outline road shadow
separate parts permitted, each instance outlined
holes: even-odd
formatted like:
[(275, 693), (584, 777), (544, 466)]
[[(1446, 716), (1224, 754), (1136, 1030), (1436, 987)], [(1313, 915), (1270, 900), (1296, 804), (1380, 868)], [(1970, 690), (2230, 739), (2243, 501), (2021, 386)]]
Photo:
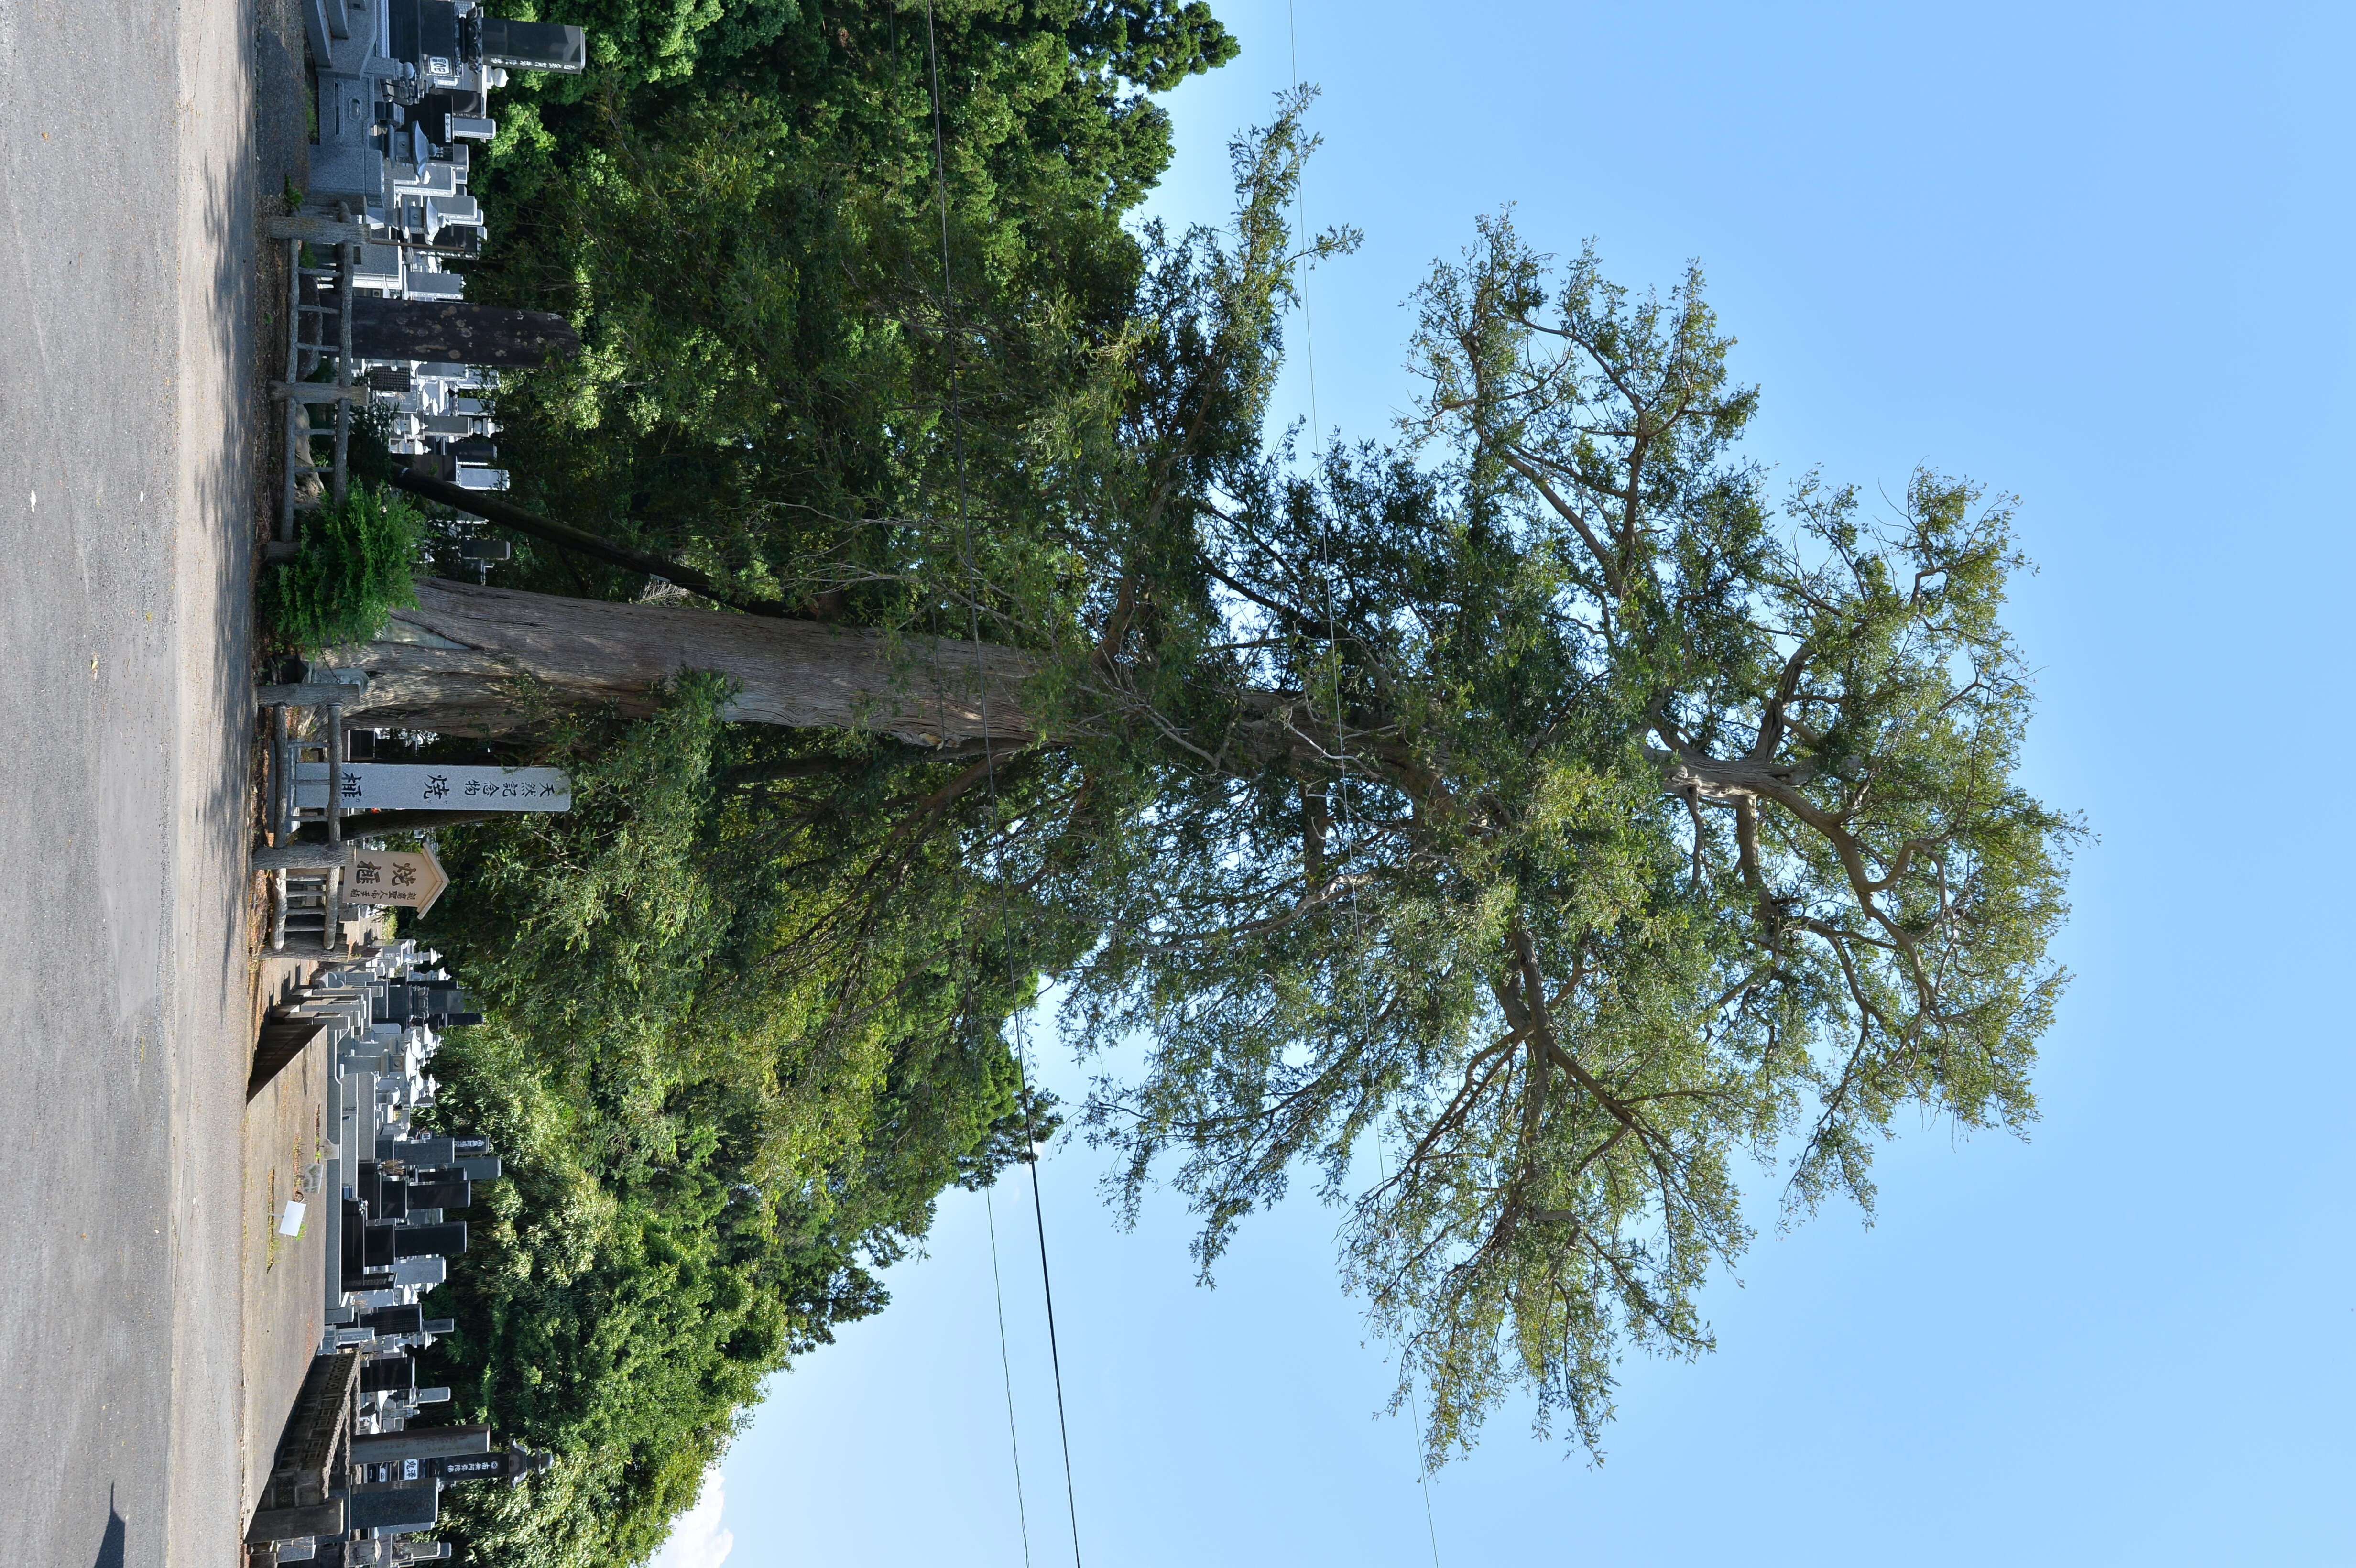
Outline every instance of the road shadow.
[(92, 1568), (125, 1568), (126, 1522), (115, 1509), (113, 1486), (110, 1486), (108, 1520)]

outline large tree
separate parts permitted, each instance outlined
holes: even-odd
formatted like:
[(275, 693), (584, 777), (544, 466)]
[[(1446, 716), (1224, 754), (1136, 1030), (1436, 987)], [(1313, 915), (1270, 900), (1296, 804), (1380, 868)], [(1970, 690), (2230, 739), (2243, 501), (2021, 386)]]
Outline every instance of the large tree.
[[(1415, 351), (1427, 392), (1398, 446), (1333, 447), (1309, 464), (1257, 441), (1294, 249), (1283, 218), (1304, 144), (1290, 116), (1240, 149), (1237, 230), (1156, 243), (1106, 425), (1054, 451), (1024, 511), (1014, 485), (980, 487), (979, 548), (949, 518), (905, 528), (894, 623), (851, 631), (688, 610), (511, 601), (498, 634), (452, 632), (491, 598), (454, 592), (419, 613), (455, 649), (371, 649), (389, 677), (494, 654), (556, 686), (522, 651), (533, 617), (710, 618), (676, 649), (791, 641), (805, 708), (738, 714), (784, 724), (749, 788), (786, 787), (809, 823), (834, 769), (930, 767), (889, 816), (866, 816), (843, 897), (893, 895), (916, 844), (933, 845), (1067, 937), (1066, 1033), (1085, 1050), (1141, 1035), (1151, 1044), (1141, 1076), (1101, 1085), (1088, 1120), (1126, 1158), (1121, 1186), (1132, 1206), (1163, 1167), (1201, 1211), (1206, 1272), (1239, 1221), (1307, 1168), (1348, 1211), (1344, 1269), (1430, 1393), (1428, 1453), (1442, 1457), (1517, 1385), (1595, 1442), (1624, 1344), (1691, 1354), (1709, 1344), (1697, 1292), (1751, 1238), (1739, 1177), (1747, 1160), (1786, 1168), (1788, 1201), (1871, 1200), (1870, 1150), (1908, 1106), (1975, 1128), (2030, 1117), (2029, 1066), (2062, 978), (2047, 958), (2073, 826), (2016, 783), (2030, 692), (1998, 613), (2019, 556), (2008, 510), (1963, 482), (1918, 473), (1875, 519), (1853, 491), (1805, 478), (1780, 500), (1735, 448), (1758, 399), (1737, 383), (1696, 272), (1662, 295), (1629, 296), (1584, 255), (1558, 269), (1497, 219), (1424, 286)], [(732, 667), (751, 693), (766, 666)]]
[[(600, 684), (540, 679), (496, 636), (468, 654), (417, 619), (374, 650), (378, 720), (446, 729), (444, 753), (495, 730), (574, 772), (572, 813), (449, 827), (441, 847), (461, 884), (431, 925), (493, 1018), (439, 1058), (446, 1117), (493, 1134), (510, 1163), (447, 1290), (463, 1331), (441, 1348), (458, 1409), (567, 1457), (523, 1488), (452, 1499), (443, 1527), (479, 1555), (544, 1568), (642, 1558), (776, 1367), (884, 1298), (875, 1274), (922, 1236), (945, 1183), (988, 1181), (1055, 1118), (1020, 1083), (1001, 1025), (1031, 999), (1029, 975), (1069, 965), (1077, 928), (1033, 920), (970, 869), (919, 809), (967, 764), (866, 732), (723, 723), (714, 680), (678, 679), (680, 665), (726, 666), (701, 653)], [(520, 501), (596, 530), (610, 546), (597, 557), (527, 547), (500, 574), (504, 587), (556, 590), (559, 618), (639, 592), (628, 549), (694, 560), (723, 596), (899, 635), (970, 623), (919, 579), (954, 545), (939, 519), (962, 466), (980, 505), (1049, 490), (1016, 478), (1057, 421), (1088, 426), (1145, 254), (1121, 220), (1168, 161), (1168, 117), (1151, 96), (1235, 52), (1203, 5), (1183, 0), (961, 0), (859, 5), (798, 0), (542, 0), (539, 15), (588, 26), (594, 66), (584, 78), (522, 78), (502, 97), (499, 142), (477, 171), (495, 243), (468, 271), (470, 296), (568, 312), (586, 353), (499, 388), (500, 454)], [(971, 553), (991, 571), (1033, 549), (1018, 528)], [(936, 81), (947, 149), (947, 221), (934, 179)], [(856, 695), (817, 722), (862, 723), (875, 709)], [(463, 591), (428, 589), (423, 618)]]
[(1304, 1161), (1349, 1208), (1345, 1268), (1429, 1389), (1429, 1453), (1467, 1443), (1482, 1413), (1518, 1384), (1594, 1443), (1623, 1341), (1688, 1354), (1710, 1343), (1696, 1294), (1750, 1240), (1737, 1174), (1744, 1158), (1789, 1161), (1788, 1200), (1804, 1209), (1836, 1192), (1870, 1204), (1870, 1148), (1910, 1105), (1968, 1126), (2022, 1124), (2032, 1113), (2029, 1070), (2062, 979), (2047, 958), (2072, 827), (2015, 782), (2030, 692), (1998, 614), (2017, 555), (2009, 510), (1963, 483), (1920, 472), (1876, 523), (1853, 491), (1804, 479), (1775, 507), (1764, 474), (1732, 453), (1758, 399), (1734, 382), (1697, 272), (1665, 296), (1628, 297), (1586, 255), (1554, 272), (1500, 219), (1425, 285), (1416, 352), (1428, 389), (1404, 451), (1336, 451), (1305, 473), (1267, 460), (1203, 497), (1183, 554), (1130, 563), (1162, 614), (1119, 637), (1106, 699), (1132, 695), (1129, 732), (1164, 759), (1118, 812), (1119, 850), (1085, 860), (1105, 944), (1072, 978), (1074, 1032), (1091, 1043), (1141, 1030), (1153, 1043), (1142, 1081), (1108, 1087), (1092, 1111), (1098, 1130), (1126, 1149), (1132, 1203), (1165, 1152), (1204, 1214), (1206, 1269), (1241, 1214), (1277, 1197)]

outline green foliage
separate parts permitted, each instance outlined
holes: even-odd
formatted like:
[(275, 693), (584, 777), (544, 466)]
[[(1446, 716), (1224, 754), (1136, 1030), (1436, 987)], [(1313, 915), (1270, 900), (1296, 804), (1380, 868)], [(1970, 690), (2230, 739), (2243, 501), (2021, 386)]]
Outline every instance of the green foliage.
[(393, 413), (385, 404), (372, 402), (355, 407), (348, 428), (347, 444), (347, 470), (352, 483), (375, 487), (389, 485), (397, 463), (391, 450)]
[[(900, 801), (902, 860), (948, 854), (1028, 903), (1054, 939), (1025, 953), (1066, 981), (1068, 1035), (1088, 1048), (1150, 1040), (1146, 1072), (1093, 1100), (1091, 1128), (1124, 1154), (1128, 1201), (1165, 1170), (1201, 1210), (1205, 1271), (1242, 1219), (1309, 1168), (1348, 1212), (1344, 1267), (1429, 1393), (1430, 1457), (1469, 1445), (1484, 1414), (1518, 1386), (1593, 1445), (1610, 1412), (1616, 1360), (1632, 1347), (1690, 1356), (1710, 1346), (1697, 1292), (1749, 1244), (1742, 1167), (1783, 1167), (1795, 1212), (1838, 1194), (1870, 1204), (1870, 1150), (1910, 1106), (1966, 1128), (2026, 1125), (2029, 1068), (2064, 977), (2046, 960), (2075, 826), (2014, 783), (2030, 691), (1999, 613), (2019, 555), (2009, 511), (1961, 481), (1918, 474), (1890, 517), (1869, 526), (1854, 493), (1805, 482), (1779, 505), (1735, 448), (1758, 399), (1736, 383), (1696, 274), (1665, 297), (1632, 298), (1585, 256), (1557, 273), (1499, 221), (1426, 287), (1416, 351), (1430, 389), (1402, 447), (1336, 447), (1310, 465), (1258, 439), (1296, 250), (1285, 219), (1308, 145), (1293, 102), (1269, 132), (1237, 144), (1237, 219), (1231, 234), (1146, 235), (1133, 311), (1088, 379), (1059, 392), (1054, 440), (976, 436), (970, 544), (936, 526), (872, 529), (871, 571), (894, 589), (851, 603), (861, 619), (953, 632), (965, 614), (1040, 660), (1024, 701), (1047, 734), (977, 803), (952, 781)], [(831, 866), (830, 909), (865, 910), (904, 890), (841, 845), (874, 845), (873, 760), (795, 798), (794, 853)], [(808, 737), (782, 741), (781, 768), (812, 762)]]
[[(812, 942), (808, 928), (836, 907), (835, 871), (781, 871), (774, 816), (745, 810), (746, 795), (772, 787), (740, 759), (763, 746), (719, 721), (726, 690), (710, 677), (682, 677), (655, 716), (630, 725), (576, 720), (542, 743), (574, 776), (573, 810), (445, 831), (443, 848), (455, 884), (424, 933), (490, 1007), (492, 1022), (457, 1035), (436, 1060), (441, 1122), (489, 1136), (507, 1164), (435, 1307), (462, 1325), (444, 1348), (458, 1413), (562, 1456), (555, 1469), (521, 1488), (454, 1498), (444, 1520), (477, 1559), (538, 1568), (637, 1561), (654, 1548), (769, 1375), (886, 1299), (875, 1275), (921, 1238), (944, 1185), (987, 1182), (1023, 1144), (1016, 1071), (996, 1024), (1011, 1008), (999, 947), (1015, 915), (947, 859), (836, 943)], [(1054, 1116), (1037, 1105), (1031, 1131), (1052, 1132)]]
[[(652, 1549), (768, 1372), (884, 1299), (874, 1275), (921, 1238), (944, 1184), (983, 1182), (1056, 1121), (1044, 1099), (1023, 1106), (1001, 1022), (1086, 943), (1079, 927), (977, 871), (972, 848), (989, 838), (969, 763), (858, 738), (761, 735), (720, 722), (721, 688), (688, 676), (648, 720), (564, 718), (534, 746), (574, 774), (573, 810), (444, 832), (454, 886), (426, 929), (493, 1015), (437, 1059), (443, 1118), (493, 1136), (509, 1167), (438, 1310), (466, 1326), (450, 1345), (461, 1411), (564, 1456), (527, 1487), (454, 1499), (449, 1526), (478, 1560), (547, 1566), (630, 1562)], [(911, 626), (962, 622), (963, 603), (936, 581), (953, 464), (943, 411), (955, 370), (976, 486), (1000, 497), (1034, 493), (1057, 427), (1106, 419), (1143, 251), (1119, 221), (1169, 161), (1168, 119), (1147, 97), (1235, 52), (1202, 4), (944, 3), (934, 13), (949, 149), (951, 275), (942, 277), (924, 10), (560, 0), (540, 13), (588, 28), (594, 64), (584, 78), (520, 77), (502, 101), (500, 137), (477, 181), (497, 244), (470, 272), (469, 297), (567, 312), (584, 330), (581, 360), (503, 381), (501, 449), (519, 501), (820, 613)], [(636, 578), (524, 549), (500, 581), (600, 596), (635, 596)], [(1018, 531), (1008, 549), (1033, 581), (1055, 558)]]
[(263, 620), (283, 641), (305, 651), (367, 641), (383, 627), (392, 610), (416, 603), (412, 572), (423, 536), (422, 518), (405, 498), (383, 487), (354, 483), (340, 507), (331, 503), (306, 515), (297, 555), (265, 571), (257, 591)]
[[(944, 7), (949, 274), (926, 178), (932, 108), (912, 13), (617, 8), (599, 75), (551, 86), (503, 127), (503, 248), (477, 272), (487, 293), (573, 313), (590, 352), (502, 390), (513, 468), (528, 500), (821, 617), (1017, 645), (1042, 670), (1023, 698), (1044, 737), (1018, 759), (927, 755), (862, 736), (737, 732), (691, 680), (646, 728), (561, 734), (584, 784), (573, 818), (470, 830), (451, 942), (501, 1006), (451, 1095), (541, 1163), (517, 1191), (562, 1219), (468, 1258), (477, 1408), (581, 1456), (548, 1489), (466, 1525), (526, 1562), (588, 1562), (644, 1550), (765, 1367), (876, 1301), (870, 1272), (917, 1236), (943, 1181), (985, 1179), (1023, 1128), (997, 1024), (1054, 973), (1082, 1045), (1150, 1040), (1147, 1071), (1090, 1104), (1092, 1131), (1122, 1151), (1128, 1201), (1166, 1170), (1202, 1211), (1201, 1264), (1305, 1168), (1346, 1211), (1344, 1268), (1430, 1394), (1429, 1456), (1461, 1449), (1512, 1390), (1598, 1443), (1622, 1354), (1708, 1349), (1697, 1291), (1745, 1247), (1744, 1168), (1781, 1168), (1795, 1212), (1838, 1194), (1870, 1204), (1869, 1154), (1910, 1106), (1965, 1127), (2025, 1125), (2034, 1051), (2064, 978), (2047, 959), (2075, 826), (2015, 783), (2030, 691), (1999, 613), (2019, 556), (2009, 506), (1929, 472), (1872, 523), (1851, 491), (1808, 481), (1779, 502), (1735, 449), (1758, 400), (1736, 383), (1697, 272), (1665, 296), (1632, 297), (1586, 256), (1558, 269), (1497, 220), (1425, 287), (1415, 355), (1430, 388), (1398, 446), (1334, 447), (1309, 464), (1260, 433), (1295, 269), (1352, 242), (1290, 233), (1304, 101), (1237, 146), (1234, 229), (1126, 233), (1119, 221), (1167, 159), (1167, 127), (1141, 94), (1225, 57), (1226, 40), (1195, 8)], [(508, 580), (588, 594), (633, 595), (635, 579), (527, 556)]]
[[(553, 137), (541, 162), (499, 154), (489, 198), (503, 240), (472, 274), (472, 294), (571, 313), (588, 347), (578, 362), (509, 379), (501, 389), (502, 451), (522, 500), (610, 537), (675, 553), (710, 573), (827, 613), (885, 620), (911, 609), (899, 570), (937, 547), (923, 520), (943, 513), (953, 460), (944, 414), (953, 361), (974, 476), (1010, 485), (1053, 459), (1057, 422), (1103, 379), (1129, 318), (1143, 252), (1119, 218), (1151, 187), (1171, 153), (1166, 115), (1144, 95), (1231, 56), (1234, 46), (1198, 5), (943, 5), (936, 17), (948, 158), (950, 277), (942, 277), (925, 13), (882, 6), (830, 16), (789, 8), (629, 24), (691, 40), (659, 58), (617, 58), (604, 77), (547, 85), (537, 112)], [(570, 560), (530, 558), (502, 580), (603, 595), (637, 587)]]
[[(1801, 1211), (1837, 1193), (1870, 1205), (1869, 1153), (1910, 1106), (1969, 1127), (2022, 1125), (2034, 1115), (2029, 1072), (2063, 978), (2046, 958), (2075, 827), (2014, 783), (2030, 689), (1998, 614), (2018, 553), (2010, 509), (1959, 481), (1918, 473), (1887, 521), (1869, 527), (1855, 493), (1805, 481), (1779, 507), (1733, 449), (1758, 400), (1734, 383), (1697, 273), (1665, 297), (1632, 298), (1585, 256), (1556, 273), (1500, 220), (1426, 286), (1417, 354), (1430, 388), (1401, 449), (1334, 447), (1315, 464), (1191, 438), (1168, 475), (1090, 547), (1092, 616), (1058, 668), (1065, 766), (1087, 782), (1087, 811), (1027, 821), (1045, 897), (1103, 940), (1069, 976), (1067, 1032), (1089, 1046), (1151, 1039), (1148, 1070), (1088, 1107), (1095, 1134), (1123, 1151), (1131, 1205), (1165, 1165), (1205, 1217), (1198, 1254), (1206, 1272), (1244, 1215), (1278, 1199), (1304, 1165), (1346, 1210), (1344, 1271), (1428, 1392), (1430, 1456), (1469, 1446), (1483, 1413), (1518, 1386), (1595, 1445), (1627, 1347), (1694, 1355), (1712, 1343), (1696, 1294), (1748, 1244), (1740, 1167), (1788, 1160), (1788, 1200)], [(1284, 248), (1253, 239), (1286, 210), (1248, 166), (1237, 249), (1179, 282), (1205, 324), (1140, 383), (1173, 409), (1211, 406), (1212, 344), (1253, 322)], [(1228, 381), (1266, 376), (1275, 345), (1264, 331)]]
[[(1080, 176), (1151, 184), (1168, 160), (1167, 114), (1143, 98), (1234, 58), (1238, 47), (1199, 0), (943, 0), (931, 7), (887, 5), (826, 10), (792, 0), (723, 5), (707, 0), (554, 0), (539, 7), (546, 19), (576, 22), (587, 30), (593, 63), (586, 76), (521, 78), (503, 101), (531, 109), (530, 128), (498, 148), (498, 178), (511, 195), (558, 175), (600, 123), (642, 123), (683, 102), (726, 93), (806, 106), (819, 138), (867, 154), (857, 164), (884, 165), (875, 154), (904, 134), (929, 137), (922, 83), (929, 37), (939, 56), (956, 139), (980, 148), (1003, 141), (1008, 118), (1027, 119), (1000, 165), (1018, 183)], [(905, 133), (885, 123), (894, 118), (919, 123)]]

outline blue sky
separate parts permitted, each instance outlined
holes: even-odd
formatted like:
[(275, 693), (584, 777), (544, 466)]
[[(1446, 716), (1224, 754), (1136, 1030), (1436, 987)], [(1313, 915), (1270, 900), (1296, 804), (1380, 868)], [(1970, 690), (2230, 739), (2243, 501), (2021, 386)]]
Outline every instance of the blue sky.
[[(1526, 236), (1565, 252), (1590, 236), (1622, 282), (1666, 284), (1695, 256), (1765, 406), (1750, 448), (1779, 467), (1894, 489), (1922, 462), (2021, 495), (2023, 539), (2043, 570), (2019, 591), (2012, 621), (2040, 674), (2029, 782), (2091, 821), (2061, 954), (2078, 976), (2044, 1051), (2041, 1121), (2027, 1141), (1922, 1125), (1882, 1153), (1878, 1223), (1838, 1210), (1760, 1243), (1706, 1303), (1722, 1349), (1694, 1365), (1631, 1361), (1600, 1468), (1504, 1413), (1471, 1458), (1419, 1493), (1408, 1422), (1377, 1416), (1391, 1374), (1333, 1279), (1333, 1217), (1304, 1200), (1248, 1226), (1213, 1292), (1193, 1286), (1174, 1202), (1121, 1234), (1095, 1194), (1101, 1157), (1059, 1147), (1044, 1168), (1083, 1561), (1096, 1565), (1432, 1563), (1606, 1563), (2192, 1564), (2356, 1562), (2351, 1525), (2356, 1063), (2344, 1009), (2351, 530), (2348, 68), (2356, 13), (2338, 7), (1627, 5), (1412, 6), (1301, 0), (1290, 14), (1301, 76), (1323, 86), (1307, 215), (1364, 228), (1366, 246), (1312, 283), (1317, 411), (1347, 436), (1379, 435), (1407, 398), (1404, 298), (1478, 215), (1513, 201)], [(894, 1271), (894, 1306), (777, 1380), (678, 1560), (737, 1568), (1023, 1563), (982, 1201), (946, 1201), (929, 1256)], [(1173, 97), (1183, 154), (1157, 204), (1170, 217), (1217, 219), (1226, 208), (1223, 143), (1292, 77), (1287, 7), (1215, 0), (1246, 55)], [(1071, 1561), (1027, 1183), (995, 1200), (1033, 1562)], [(1296, 357), (1283, 406), (1307, 411), (1308, 367)], [(1070, 1062), (1043, 1037), (1044, 1074), (1071, 1088)]]

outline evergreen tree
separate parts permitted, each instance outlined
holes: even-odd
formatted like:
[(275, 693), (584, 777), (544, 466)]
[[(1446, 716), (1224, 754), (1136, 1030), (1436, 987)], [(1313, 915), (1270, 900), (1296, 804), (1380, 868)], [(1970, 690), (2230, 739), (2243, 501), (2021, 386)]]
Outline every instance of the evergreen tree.
[[(1066, 982), (1067, 1034), (1087, 1049), (1142, 1034), (1148, 1070), (1087, 1107), (1092, 1131), (1124, 1152), (1132, 1204), (1165, 1160), (1203, 1214), (1202, 1266), (1304, 1167), (1350, 1211), (1344, 1269), (1430, 1390), (1429, 1454), (1445, 1455), (1516, 1384), (1595, 1443), (1623, 1346), (1693, 1354), (1710, 1343), (1695, 1296), (1712, 1268), (1747, 1245), (1740, 1168), (1789, 1156), (1789, 1200), (1870, 1200), (1869, 1153), (1909, 1105), (1973, 1126), (2020, 1125), (2033, 1114), (2029, 1071), (2062, 978), (2047, 960), (2073, 826), (2015, 782), (2030, 692), (1999, 613), (2019, 556), (2009, 510), (1963, 482), (1918, 473), (1887, 517), (1869, 524), (1854, 492), (1806, 479), (1779, 503), (1736, 446), (1758, 398), (1737, 383), (1697, 272), (1664, 296), (1630, 296), (1585, 255), (1556, 271), (1500, 219), (1425, 285), (1416, 351), (1428, 392), (1400, 446), (1335, 447), (1309, 465), (1258, 441), (1295, 245), (1283, 219), (1305, 151), (1295, 106), (1269, 134), (1238, 144), (1239, 219), (1229, 235), (1154, 236), (1108, 411), (1025, 485), (981, 457), (965, 539), (937, 520), (897, 536), (887, 630), (913, 651), (897, 665), (862, 653), (865, 699), (918, 713), (964, 699), (938, 667), (984, 666), (987, 648), (920, 642), (968, 622), (1022, 658), (1020, 757), (916, 752), (860, 722), (754, 741), (749, 789), (779, 791), (812, 848), (814, 914), (776, 949), (829, 944), (977, 880), (1055, 940), (1023, 950)], [(877, 794), (876, 768), (914, 772), (899, 795)]]

